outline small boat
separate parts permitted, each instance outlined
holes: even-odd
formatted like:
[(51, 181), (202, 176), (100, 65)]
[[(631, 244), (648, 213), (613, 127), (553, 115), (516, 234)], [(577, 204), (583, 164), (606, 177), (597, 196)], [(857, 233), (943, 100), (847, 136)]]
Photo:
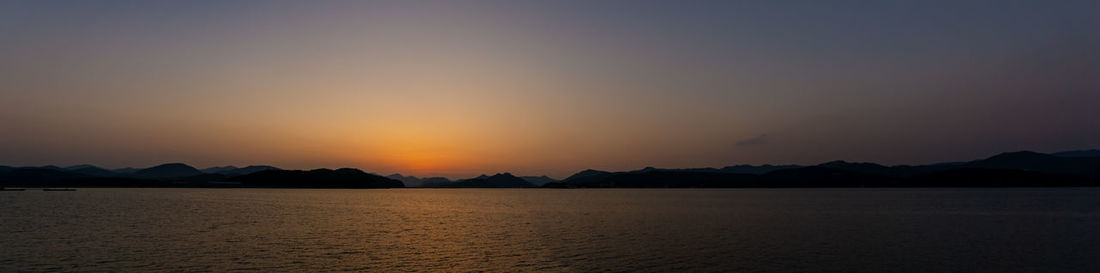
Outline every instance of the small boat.
[(66, 188), (45, 188), (41, 190), (44, 191), (76, 191), (76, 189)]

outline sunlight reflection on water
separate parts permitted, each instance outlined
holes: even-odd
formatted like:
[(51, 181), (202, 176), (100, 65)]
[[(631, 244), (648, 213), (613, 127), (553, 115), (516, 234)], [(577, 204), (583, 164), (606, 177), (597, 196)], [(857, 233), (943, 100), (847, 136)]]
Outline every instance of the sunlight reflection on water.
[(641, 271), (645, 272), (700, 271), (927, 272), (1085, 272), (1099, 270), (1100, 189), (809, 189), (699, 190), (403, 189), (381, 190), (224, 189), (80, 189), (75, 192), (0, 192), (0, 271), (425, 271)]

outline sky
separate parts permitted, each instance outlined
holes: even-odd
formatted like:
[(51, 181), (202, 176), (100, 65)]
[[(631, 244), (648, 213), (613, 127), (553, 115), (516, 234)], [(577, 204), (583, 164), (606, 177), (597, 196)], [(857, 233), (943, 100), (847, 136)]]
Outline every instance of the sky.
[(147, 167), (167, 162), (182, 162), (198, 167), (262, 164), (294, 169), (351, 167), (382, 174), (461, 177), (502, 172), (563, 178), (582, 169), (629, 170), (650, 166), (666, 168), (717, 167), (740, 164), (814, 164), (834, 160), (904, 164), (970, 160), (1009, 151), (1028, 150), (1043, 152), (1100, 148), (1100, 1), (455, 1), (0, 1), (0, 165), (22, 166), (92, 164), (107, 168)]

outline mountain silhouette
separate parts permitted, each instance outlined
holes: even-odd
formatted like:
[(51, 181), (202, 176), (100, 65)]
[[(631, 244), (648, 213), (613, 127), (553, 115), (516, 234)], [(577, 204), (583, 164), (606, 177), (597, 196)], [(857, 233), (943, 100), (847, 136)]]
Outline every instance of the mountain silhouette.
[(1100, 149), (1094, 149), (1090, 150), (1084, 150), (1068, 151), (1053, 153), (1051, 155), (1062, 157), (1100, 157)]
[(202, 175), (203, 173), (197, 169), (188, 165), (181, 163), (168, 163), (140, 170), (131, 174), (132, 177), (151, 179), (168, 179), (186, 177), (191, 176)]
[(590, 169), (586, 169), (570, 176), (563, 180), (557, 183), (549, 183), (546, 185), (555, 185), (559, 183), (563, 183), (569, 185), (585, 185), (592, 184), (607, 177), (612, 175), (614, 173), (610, 172)]
[(1040, 172), (1034, 171), (1010, 169), (995, 169), (961, 168), (916, 175), (913, 180), (912, 185), (918, 185), (928, 187), (957, 187), (961, 186), (972, 187), (1058, 187), (1081, 186), (1100, 186), (1100, 180), (1083, 176)]
[(1021, 151), (1019, 152), (1004, 153), (982, 160), (973, 161), (963, 165), (964, 167), (973, 168), (1004, 169), (1025, 170), (1030, 171), (1065, 174), (1082, 174), (1093, 175), (1100, 174), (1100, 157), (1062, 157), (1027, 151)]
[(536, 187), (536, 185), (521, 178), (515, 176), (509, 173), (499, 173), (492, 176), (482, 175), (476, 178), (466, 179), (443, 185), (442, 187), (455, 188), (523, 188)]
[(229, 178), (228, 181), (240, 182), (243, 187), (274, 187), (297, 188), (402, 188), (406, 186), (400, 181), (364, 172), (360, 170), (351, 168), (342, 168), (337, 170), (325, 169), (316, 169), (307, 171), (295, 170), (267, 170), (245, 175)]
[(392, 179), (400, 181), (407, 187), (419, 187), (423, 184), (423, 180), (415, 176), (404, 176), (395, 173), (385, 177)]
[(453, 183), (451, 180), (443, 177), (432, 177), (430, 178), (425, 178), (421, 180), (420, 187), (442, 187), (447, 185)]
[(80, 165), (75, 165), (61, 168), (61, 169), (66, 170), (73, 170), (87, 168), (91, 167), (95, 168), (99, 168), (95, 166), (88, 164), (78, 164)]
[(528, 182), (537, 186), (541, 186), (548, 183), (558, 182), (559, 181), (549, 177), (544, 175), (545, 176), (524, 176), (518, 177)]
[(832, 169), (839, 169), (846, 170), (869, 173), (889, 173), (891, 172), (890, 168), (879, 164), (862, 162), (858, 163), (847, 162), (842, 160), (838, 160), (820, 164), (815, 166)]
[(270, 170), (280, 170), (280, 168), (266, 165), (251, 165), (246, 167), (238, 169), (237, 171), (232, 173), (239, 174), (249, 174), (261, 171)]
[(14, 168), (8, 171), (0, 172), (0, 186), (11, 187), (161, 187), (168, 186), (161, 181), (155, 180), (124, 177), (99, 177), (68, 171), (53, 169), (34, 167), (24, 167), (22, 168)]
[(112, 169), (111, 171), (116, 173), (123, 174), (132, 174), (136, 172), (142, 170), (138, 168), (134, 168), (128, 167), (126, 168)]
[(996, 155), (983, 160), (979, 160), (968, 163), (967, 166), (976, 167), (1005, 168), (1006, 169), (1044, 169), (1057, 168), (1064, 159), (1056, 156), (1028, 151), (1020, 151), (1018, 152), (1009, 152)]
[(759, 166), (747, 165), (737, 165), (733, 166), (728, 166), (717, 170), (721, 172), (732, 173), (755, 174), (762, 174), (777, 170), (785, 169), (798, 168), (803, 166), (791, 165), (763, 165)]
[[(397, 173), (386, 176), (388, 178), (397, 180), (402, 182), (408, 187), (425, 187), (429, 188), (438, 187), (444, 187), (455, 182), (447, 178), (443, 177), (431, 177), (421, 178), (414, 176), (404, 176)], [(484, 178), (489, 177), (484, 175), (478, 178)]]
[(253, 165), (242, 168), (238, 168), (233, 166), (218, 167), (205, 169), (202, 172), (212, 174), (219, 174), (227, 176), (235, 176), (244, 175), (267, 170), (279, 170), (281, 169), (272, 166), (262, 165)]
[[(585, 170), (557, 183), (548, 183), (543, 187), (577, 188), (636, 187), (640, 188), (667, 187), (677, 188), (684, 187), (995, 187), (999, 186), (1012, 187), (1029, 186), (1040, 187), (1063, 186), (1100, 186), (1100, 157), (1062, 157), (1026, 151), (999, 154), (985, 159), (961, 163), (944, 163), (916, 166), (888, 166), (872, 163), (855, 163), (843, 161), (833, 161), (806, 167), (787, 165), (765, 173), (732, 173), (705, 168), (699, 169), (662, 169), (646, 168), (641, 170), (622, 172), (612, 172)], [(740, 166), (740, 170), (749, 169)]]
[(238, 169), (240, 168), (231, 165), (230, 166), (212, 167), (199, 170), (203, 173), (211, 174), (216, 173), (220, 173), (229, 171), (233, 171)]
[[(902, 186), (902, 180), (884, 174), (882, 170), (876, 167), (868, 165), (857, 165), (874, 171), (861, 171), (858, 167), (853, 169), (828, 167), (828, 166), (819, 165), (806, 167), (773, 171), (760, 176), (762, 185), (781, 187), (885, 187)], [(845, 167), (852, 166), (844, 164)]]
[(67, 171), (60, 168), (30, 167), (14, 167), (0, 173), (0, 186), (19, 187), (46, 187), (51, 186), (53, 182), (77, 179), (89, 177), (88, 175)]
[(906, 177), (931, 171), (941, 170), (950, 165), (934, 166), (909, 166), (905, 165), (895, 166), (886, 166), (874, 163), (860, 162), (850, 162), (838, 160), (815, 165), (817, 167), (821, 167), (831, 169), (836, 169), (849, 171), (857, 173), (871, 174), (889, 177)]
[(640, 171), (613, 173), (607, 173), (587, 175), (564, 180), (560, 182), (546, 184), (544, 187), (560, 187), (609, 188), (619, 187), (636, 188), (652, 188), (719, 187), (754, 186), (757, 182), (755, 175), (749, 174), (727, 173), (708, 171), (653, 170)]
[(1100, 186), (1100, 157), (1088, 156), (1092, 150), (1058, 153), (1062, 156), (1025, 151), (1003, 153), (979, 160), (911, 166), (888, 166), (872, 163), (833, 161), (811, 166), (781, 165), (738, 165), (720, 168), (663, 169), (650, 167), (630, 171), (612, 172), (586, 169), (557, 182), (546, 176), (517, 177), (509, 173), (501, 173), (454, 181), (442, 177), (422, 178), (394, 174), (387, 178), (353, 169), (280, 170), (270, 166), (252, 166), (241, 168), (230, 166), (208, 168), (201, 171), (182, 163), (171, 163), (143, 169), (125, 169), (107, 170), (93, 165), (20, 167), (0, 166), (0, 186), (13, 187), (281, 187), (304, 188), (388, 188), (410, 186), (404, 181), (418, 181), (421, 187), (487, 188), (518, 188), (539, 186), (557, 188), (604, 188), (619, 187), (648, 188), (815, 187), (1038, 187)]
[(67, 171), (72, 172), (93, 176), (105, 177), (108, 176), (121, 176), (121, 174), (108, 170), (92, 165), (77, 165), (64, 168), (63, 169)]

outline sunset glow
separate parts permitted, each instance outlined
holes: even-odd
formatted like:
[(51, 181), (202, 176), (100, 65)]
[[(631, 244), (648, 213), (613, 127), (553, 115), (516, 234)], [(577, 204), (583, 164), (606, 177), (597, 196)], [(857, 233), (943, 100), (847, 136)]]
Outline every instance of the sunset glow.
[(905, 164), (972, 158), (1009, 150), (1055, 151), (1100, 145), (1099, 100), (1095, 72), (1100, 63), (1095, 4), (1067, 2), (1042, 6), (958, 3), (949, 9), (915, 3), (878, 3), (835, 9), (813, 4), (789, 9), (778, 4), (718, 3), (695, 5), (655, 2), (645, 3), (550, 1), (540, 3), (503, 1), (335, 2), (72, 3), (28, 1), (0, 3), (0, 59), (0, 165), (93, 164), (109, 167), (150, 166), (167, 161), (203, 166), (269, 164), (287, 168), (354, 167), (376, 173), (458, 177), (506, 171), (562, 177), (586, 168), (627, 170), (650, 166), (670, 168), (775, 163), (816, 163), (836, 159)]

